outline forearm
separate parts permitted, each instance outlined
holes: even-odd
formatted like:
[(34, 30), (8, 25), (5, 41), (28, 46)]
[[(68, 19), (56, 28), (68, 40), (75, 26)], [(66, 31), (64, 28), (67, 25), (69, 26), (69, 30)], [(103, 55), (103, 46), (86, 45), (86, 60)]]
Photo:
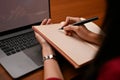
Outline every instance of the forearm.
[[(58, 78), (62, 80), (63, 80), (63, 76), (58, 63), (56, 59), (48, 59), (44, 61), (44, 79), (47, 80), (49, 78)], [(43, 57), (51, 55), (55, 55), (54, 52), (50, 46), (45, 44), (44, 46), (43, 44), (42, 52), (43, 50), (42, 54), (43, 52)]]
[(89, 42), (93, 43), (99, 46), (100, 46), (103, 40), (104, 36), (105, 35), (92, 33), (90, 34), (89, 35)]
[(62, 80), (63, 80), (63, 76), (60, 69), (58, 64), (56, 60), (54, 59), (50, 59), (45, 61), (44, 62), (44, 78), (45, 80), (49, 78), (58, 78)]

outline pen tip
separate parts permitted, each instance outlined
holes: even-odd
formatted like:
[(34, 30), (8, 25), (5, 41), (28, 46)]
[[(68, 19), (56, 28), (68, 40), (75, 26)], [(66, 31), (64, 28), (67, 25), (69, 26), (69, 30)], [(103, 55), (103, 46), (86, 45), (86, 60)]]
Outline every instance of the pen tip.
[(63, 27), (62, 27), (60, 28), (59, 29), (59, 30), (63, 30)]

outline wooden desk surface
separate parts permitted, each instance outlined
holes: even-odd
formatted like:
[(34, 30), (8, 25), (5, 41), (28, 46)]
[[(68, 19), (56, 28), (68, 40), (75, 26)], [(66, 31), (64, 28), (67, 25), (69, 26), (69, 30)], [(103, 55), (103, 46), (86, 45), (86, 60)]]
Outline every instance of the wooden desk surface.
[[(105, 0), (50, 0), (51, 10), (51, 14), (52, 22), (55, 23), (65, 20), (66, 16), (82, 17), (86, 18), (94, 16), (99, 16), (99, 20), (98, 20), (94, 22), (100, 26), (101, 26), (103, 20), (105, 9)], [(69, 79), (73, 77), (73, 76), (77, 75), (78, 71), (79, 70), (74, 69), (74, 67), (70, 64), (69, 64), (62, 56), (59, 60), (61, 67), (61, 69), (64, 75), (65, 79), (66, 80), (71, 80)], [(38, 69), (40, 70), (37, 70), (31, 73), (20, 78), (19, 80), (43, 80), (44, 72), (44, 70), (42, 69)], [(8, 74), (2, 67), (1, 65), (0, 67), (0, 80), (13, 80)], [(61, 63), (62, 61), (62, 65)]]

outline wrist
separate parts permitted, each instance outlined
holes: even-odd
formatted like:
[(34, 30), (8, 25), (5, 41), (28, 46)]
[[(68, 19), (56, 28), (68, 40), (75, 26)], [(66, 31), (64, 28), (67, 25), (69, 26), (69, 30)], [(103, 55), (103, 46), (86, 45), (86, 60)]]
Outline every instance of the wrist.
[(46, 42), (42, 42), (41, 45), (44, 46), (48, 46), (50, 45)]
[(100, 38), (104, 37), (99, 34), (91, 33), (90, 35), (89, 33), (90, 39), (88, 39), (92, 41), (91, 42), (97, 45), (100, 45), (102, 41), (102, 39)]
[(43, 56), (43, 62), (48, 61), (46, 60), (56, 59), (54, 54), (50, 54), (46, 56)]

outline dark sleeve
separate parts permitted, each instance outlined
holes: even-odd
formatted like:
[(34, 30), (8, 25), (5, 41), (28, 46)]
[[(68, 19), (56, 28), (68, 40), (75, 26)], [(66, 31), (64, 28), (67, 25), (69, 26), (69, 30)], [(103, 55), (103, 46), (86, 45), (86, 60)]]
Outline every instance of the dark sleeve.
[(120, 80), (120, 57), (115, 59), (114, 59), (108, 62), (104, 65), (103, 66), (101, 69), (99, 74), (97, 80)]

